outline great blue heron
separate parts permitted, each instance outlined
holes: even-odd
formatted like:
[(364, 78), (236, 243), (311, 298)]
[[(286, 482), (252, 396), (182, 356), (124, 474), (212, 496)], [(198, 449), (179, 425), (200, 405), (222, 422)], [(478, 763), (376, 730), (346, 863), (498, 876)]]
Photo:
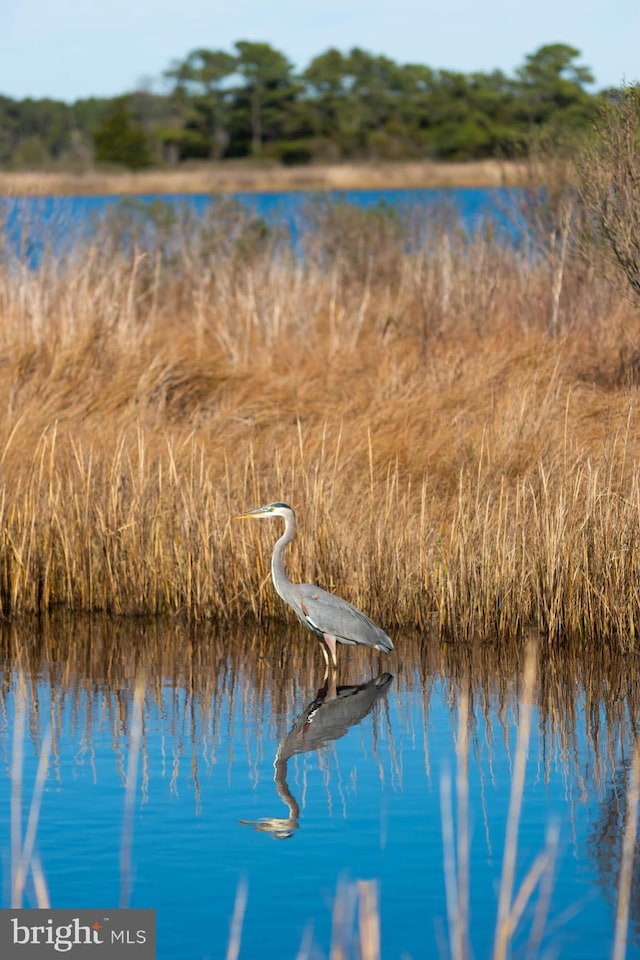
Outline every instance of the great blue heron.
[(290, 506), (281, 502), (275, 502), (239, 515), (233, 519), (282, 517), (285, 521), (285, 530), (274, 546), (271, 564), (272, 579), (277, 592), (293, 610), (304, 625), (320, 639), (327, 667), (336, 667), (336, 643), (365, 646), (385, 652), (393, 651), (393, 643), (386, 633), (350, 603), (313, 584), (294, 584), (287, 575), (284, 564), (284, 552), (287, 545), (294, 539), (296, 531), (295, 513)]

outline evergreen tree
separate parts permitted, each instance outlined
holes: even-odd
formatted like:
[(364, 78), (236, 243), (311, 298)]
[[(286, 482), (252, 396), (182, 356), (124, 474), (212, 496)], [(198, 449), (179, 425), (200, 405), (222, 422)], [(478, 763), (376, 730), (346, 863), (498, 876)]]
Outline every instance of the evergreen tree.
[(127, 97), (119, 97), (114, 102), (111, 110), (93, 132), (94, 158), (97, 163), (107, 163), (120, 164), (135, 170), (148, 166), (152, 161), (149, 139), (143, 127), (132, 119)]
[(191, 108), (188, 112), (188, 126), (196, 135), (200, 132), (210, 158), (219, 161), (224, 155), (229, 143), (229, 125), (231, 93), (228, 87), (228, 80), (235, 73), (237, 61), (234, 56), (223, 51), (200, 48), (191, 52), (184, 61), (177, 62), (164, 74), (173, 84), (172, 96), (179, 102), (189, 102)]
[(236, 130), (240, 128), (249, 135), (250, 151), (255, 157), (261, 155), (266, 141), (277, 141), (287, 133), (288, 121), (294, 106), (299, 88), (293, 77), (293, 66), (283, 54), (266, 43), (239, 41), (234, 45), (237, 52), (237, 72), (243, 83), (235, 90), (235, 114)]
[(580, 55), (580, 51), (572, 46), (561, 44), (544, 45), (526, 58), (525, 63), (517, 72), (518, 84), (515, 99), (517, 106), (516, 116), (522, 122), (529, 124), (533, 135), (542, 132), (548, 132), (561, 137), (578, 129), (585, 129), (593, 115), (594, 103), (585, 87), (593, 82), (593, 76), (588, 68), (575, 62)]

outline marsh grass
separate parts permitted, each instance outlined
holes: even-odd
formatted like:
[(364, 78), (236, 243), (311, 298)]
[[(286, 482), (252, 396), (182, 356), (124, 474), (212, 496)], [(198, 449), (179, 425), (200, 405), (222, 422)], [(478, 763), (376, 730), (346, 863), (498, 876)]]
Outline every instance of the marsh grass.
[(240, 509), (283, 498), (297, 509), (300, 533), (288, 559), (292, 578), (318, 581), (367, 609), (392, 632), (410, 626), (452, 637), (514, 637), (531, 624), (554, 641), (569, 637), (634, 649), (640, 612), (638, 539), (639, 491), (635, 353), (640, 318), (584, 260), (563, 254), (563, 281), (550, 331), (549, 266), (485, 232), (470, 238), (440, 217), (414, 214), (407, 225), (380, 209), (367, 217), (337, 208), (318, 215), (301, 259), (282, 235), (226, 201), (216, 205), (201, 227), (184, 211), (154, 211), (151, 237), (114, 221), (63, 261), (45, 257), (38, 272), (7, 263), (0, 271), (0, 612), (5, 617), (56, 609), (223, 620), (286, 615), (269, 582), (269, 557), (276, 527), (235, 529), (228, 519)]

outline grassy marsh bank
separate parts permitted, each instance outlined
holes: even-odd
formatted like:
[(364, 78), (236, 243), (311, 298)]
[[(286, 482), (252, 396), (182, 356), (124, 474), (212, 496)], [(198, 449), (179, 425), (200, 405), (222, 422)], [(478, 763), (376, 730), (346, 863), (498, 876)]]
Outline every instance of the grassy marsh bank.
[(328, 165), (316, 164), (298, 167), (228, 161), (223, 163), (196, 164), (186, 169), (161, 169), (138, 172), (111, 170), (88, 170), (80, 172), (52, 171), (0, 171), (0, 196), (99, 195), (190, 193), (271, 192), (298, 190), (339, 190), (438, 187), (486, 187), (518, 182), (522, 175), (520, 165), (514, 161), (485, 160), (464, 162), (381, 162), (369, 164), (348, 163)]
[(59, 607), (127, 614), (178, 613), (196, 619), (283, 615), (267, 576), (274, 526), (237, 530), (228, 519), (239, 509), (282, 498), (297, 508), (301, 532), (289, 555), (291, 577), (318, 581), (364, 607), (392, 631), (408, 625), (456, 637), (512, 635), (530, 622), (554, 639), (567, 636), (632, 648), (640, 615), (640, 475), (638, 471), (638, 313), (607, 283), (598, 268), (577, 256), (559, 260), (502, 245), (489, 234), (470, 239), (437, 217), (413, 252), (406, 252), (410, 231), (424, 227), (375, 212), (367, 214), (342, 207), (320, 207), (304, 240), (306, 259), (295, 258), (286, 241), (224, 203), (201, 226), (180, 216), (149, 244), (132, 232), (129, 252), (123, 252), (121, 224), (65, 260), (31, 272), (5, 265), (0, 270), (0, 471), (0, 613), (7, 615)]

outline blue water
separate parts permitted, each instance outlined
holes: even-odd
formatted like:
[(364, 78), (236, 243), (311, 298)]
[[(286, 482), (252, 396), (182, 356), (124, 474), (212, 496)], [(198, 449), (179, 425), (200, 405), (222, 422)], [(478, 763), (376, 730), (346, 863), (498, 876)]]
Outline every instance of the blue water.
[(261, 218), (270, 226), (284, 228), (295, 243), (304, 225), (309, 204), (320, 198), (353, 205), (363, 209), (388, 206), (404, 215), (417, 210), (436, 219), (446, 207), (470, 231), (480, 230), (489, 222), (513, 234), (513, 226), (505, 211), (515, 190), (502, 188), (456, 188), (452, 189), (408, 189), (331, 191), (320, 194), (304, 191), (268, 193), (237, 193), (225, 198), (204, 194), (157, 194), (126, 198), (114, 196), (30, 197), (0, 198), (0, 222), (4, 223), (6, 254), (32, 267), (38, 267), (47, 251), (53, 251), (56, 256), (65, 256), (76, 244), (89, 242), (106, 216), (118, 209), (151, 209), (159, 204), (201, 215), (223, 200), (234, 202), (249, 213)]
[[(399, 653), (380, 658), (349, 648), (342, 660), (337, 689), (319, 693), (322, 658), (295, 628), (257, 641), (253, 633), (204, 632), (195, 641), (176, 628), (165, 627), (152, 646), (142, 635), (110, 637), (108, 624), (100, 639), (73, 628), (53, 642), (32, 630), (23, 642), (33, 653), (20, 659), (27, 698), (23, 813), (26, 818), (42, 737), (53, 726), (54, 747), (43, 798), (37, 845), (53, 907), (114, 907), (120, 903), (157, 909), (159, 959), (192, 960), (224, 956), (238, 885), (246, 881), (248, 898), (243, 924), (241, 957), (295, 958), (305, 935), (314, 937), (314, 956), (329, 955), (334, 898), (339, 885), (370, 878), (379, 882), (383, 957), (437, 957), (448, 936), (443, 854), (442, 784), (453, 776), (453, 814), (456, 818), (456, 753), (462, 697), (467, 690), (470, 706), (468, 761), (472, 948), (477, 958), (491, 955), (520, 710), (520, 671), (515, 661), (485, 652), (467, 669), (467, 654), (416, 638), (396, 638)], [(611, 954), (620, 839), (635, 693), (622, 694), (615, 676), (581, 663), (548, 667), (534, 702), (517, 860), (518, 884), (542, 849), (550, 825), (559, 831), (552, 894), (541, 951), (572, 960), (601, 960)], [(8, 905), (11, 862), (9, 839), (10, 771), (16, 748), (12, 736), (20, 684), (17, 658), (5, 653), (0, 718), (0, 848), (4, 905)], [(127, 772), (135, 730), (134, 685), (144, 683), (142, 727), (132, 814), (131, 871), (121, 862)], [(640, 957), (638, 897), (634, 898), (628, 957)], [(526, 946), (538, 898), (536, 893), (515, 938)], [(34, 905), (33, 889), (28, 886), (25, 905)], [(615, 702), (605, 698), (616, 685)]]

